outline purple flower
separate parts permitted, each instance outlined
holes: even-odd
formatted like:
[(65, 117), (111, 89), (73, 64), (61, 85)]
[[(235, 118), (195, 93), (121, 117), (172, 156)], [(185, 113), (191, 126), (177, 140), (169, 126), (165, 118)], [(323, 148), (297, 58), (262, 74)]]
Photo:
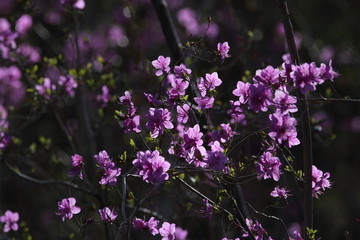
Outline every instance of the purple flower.
[(21, 45), (16, 49), (16, 53), (18, 54), (25, 59), (26, 63), (32, 64), (37, 63), (41, 60), (40, 49), (36, 47), (30, 46), (29, 44), (25, 43)]
[[(272, 240), (272, 239), (267, 233), (260, 223), (256, 220), (254, 221), (250, 219), (247, 218), (246, 220), (246, 224), (252, 235), (254, 236), (255, 240)], [(246, 230), (245, 233), (241, 236), (244, 237), (249, 237), (250, 235)]]
[(218, 74), (217, 72), (213, 72), (215, 73), (205, 75), (205, 80), (204, 78), (200, 78), (198, 83), (197, 86), (199, 90), (202, 97), (205, 97), (207, 91), (212, 90), (213, 90), (218, 86), (220, 86), (222, 82), (220, 78), (219, 79)]
[(99, 213), (102, 221), (107, 222), (112, 222), (117, 218), (118, 214), (118, 213), (113, 210), (115, 209), (111, 210), (107, 207), (106, 207), (102, 209), (99, 209)]
[(0, 133), (2, 129), (7, 129), (8, 127), (8, 123), (7, 118), (8, 114), (6, 108), (0, 104)]
[(117, 182), (117, 178), (121, 175), (121, 168), (112, 167), (108, 167), (104, 169), (104, 172), (102, 177), (100, 181), (99, 180), (99, 184), (104, 185), (108, 184), (111, 186), (115, 186)]
[(21, 16), (16, 22), (15, 30), (21, 35), (25, 34), (32, 26), (33, 23), (31, 15), (25, 14)]
[(205, 85), (208, 90), (213, 90), (218, 86), (220, 86), (222, 82), (220, 78), (219, 79), (218, 74), (219, 73), (215, 72), (211, 74), (206, 74), (205, 76), (206, 82), (205, 80)]
[(288, 192), (290, 191), (284, 188), (279, 188), (279, 186), (276, 186), (272, 192), (271, 191), (270, 196), (275, 197), (283, 198), (285, 199), (289, 196)]
[(160, 156), (160, 152), (156, 150), (152, 152), (148, 150), (144, 152), (141, 151), (137, 152), (136, 159), (132, 162), (137, 169), (137, 174), (139, 174), (145, 182), (154, 184), (158, 183), (162, 183), (163, 181), (168, 180), (169, 176), (167, 172), (168, 171), (170, 167), (170, 163), (166, 161), (165, 161), (164, 157)]
[(110, 101), (111, 99), (111, 97), (109, 89), (106, 85), (103, 85), (101, 89), (102, 92), (96, 96), (96, 100), (100, 103), (102, 107), (106, 107)]
[(60, 0), (61, 5), (63, 6), (70, 5), (74, 8), (80, 9), (84, 9), (85, 7), (85, 1), (83, 0)]
[(193, 10), (189, 8), (183, 8), (179, 10), (177, 14), (177, 19), (180, 25), (181, 25), (186, 29), (187, 33), (191, 34), (196, 36), (200, 34), (201, 30), (201, 28), (200, 24), (197, 19), (196, 12)]
[(214, 212), (214, 208), (212, 204), (209, 203), (207, 199), (203, 199), (203, 203), (205, 206), (197, 211), (199, 213), (204, 215), (204, 217), (209, 217), (207, 218), (211, 219)]
[(176, 227), (174, 223), (172, 223), (164, 222), (159, 230), (160, 235), (162, 236), (162, 240), (175, 240), (175, 235)]
[[(162, 103), (161, 100), (155, 99), (153, 95), (151, 94), (145, 93), (144, 91), (144, 94), (149, 104), (154, 105), (160, 105)], [(171, 75), (172, 74), (168, 75), (171, 76)]]
[(258, 175), (258, 180), (271, 178), (277, 181), (279, 180), (281, 172), (280, 173), (280, 168), (281, 164), (280, 159), (274, 156), (271, 155), (273, 154), (269, 152), (265, 152), (260, 156), (259, 161), (255, 163), (255, 167)]
[(226, 143), (227, 142), (234, 136), (236, 132), (232, 131), (230, 124), (225, 124), (223, 123), (219, 126), (221, 126), (221, 129), (216, 131), (212, 133), (212, 137), (211, 135), (213, 141), (218, 141), (222, 143)]
[(320, 78), (320, 73), (321, 73), (314, 63), (305, 63), (295, 67), (293, 71), (290, 75), (294, 82), (294, 86), (298, 88), (300, 88), (301, 93), (304, 94), (308, 91), (312, 91), (316, 90), (316, 85), (320, 84), (324, 82), (324, 80)]
[(323, 63), (321, 64), (319, 69), (320, 73), (320, 77), (324, 80), (329, 80), (333, 81), (333, 79), (339, 76), (339, 74), (333, 70), (332, 65), (332, 60), (330, 60), (328, 65), (323, 64)]
[(71, 155), (72, 163), (73, 168), (69, 171), (70, 176), (74, 177), (75, 176), (79, 176), (81, 180), (82, 178), (83, 180), (83, 176), (82, 169), (83, 165), (84, 165), (82, 156), (78, 155), (79, 154), (74, 154), (72, 157)]
[(184, 148), (187, 150), (192, 148), (196, 148), (202, 146), (203, 142), (201, 138), (202, 138), (203, 134), (200, 130), (200, 128), (198, 124), (197, 124), (192, 128), (188, 128), (184, 133)]
[(303, 240), (303, 238), (301, 236), (300, 232), (299, 232), (295, 230), (292, 235), (294, 236), (289, 238), (291, 239), (289, 240)]
[(180, 64), (179, 66), (175, 66), (174, 68), (174, 72), (177, 78), (185, 78), (192, 73), (191, 69), (187, 69), (185, 64)]
[(267, 86), (274, 86), (278, 87), (280, 82), (280, 71), (277, 69), (275, 69), (271, 66), (267, 66), (266, 68), (261, 70), (257, 70), (255, 75), (253, 78), (254, 82), (257, 83), (263, 84)]
[(183, 155), (181, 157), (185, 158), (185, 159), (188, 163), (193, 164), (197, 167), (206, 167), (206, 163), (202, 161), (206, 158), (207, 154), (205, 148), (202, 146), (203, 142), (201, 138), (203, 135), (198, 124), (196, 124), (193, 128), (189, 128), (183, 132), (183, 141), (181, 150)]
[(121, 96), (119, 97), (119, 101), (121, 104), (128, 105), (133, 105), (132, 100), (131, 93), (129, 91), (125, 91), (123, 96)]
[(108, 154), (105, 150), (102, 151), (97, 154), (99, 155), (94, 155), (94, 158), (97, 162), (101, 168), (103, 168), (114, 167), (114, 163), (111, 160)]
[(40, 85), (36, 85), (35, 88), (39, 95), (44, 97), (45, 99), (50, 100), (50, 99), (52, 92), (56, 90), (56, 85), (52, 83), (50, 79), (48, 78), (44, 78), (44, 80), (42, 84)]
[(147, 225), (147, 227), (149, 231), (152, 235), (155, 235), (159, 233), (157, 226), (158, 226), (159, 221), (157, 220), (153, 217), (152, 217), (148, 220)]
[(175, 78), (173, 74), (169, 74), (168, 76), (168, 80), (170, 83), (172, 87), (168, 92), (170, 102), (174, 102), (176, 100), (180, 98), (178, 97), (184, 96), (189, 85), (189, 82), (186, 80), (181, 79), (183, 78)]
[(225, 43), (218, 43), (217, 46), (217, 53), (220, 57), (223, 63), (225, 58), (229, 58), (231, 57), (228, 53), (230, 49), (229, 44), (228, 46), (228, 42), (223, 42)]
[(160, 108), (150, 108), (148, 114), (146, 114), (146, 119), (147, 117), (148, 121), (146, 124), (147, 129), (151, 132), (151, 137), (156, 138), (164, 133), (164, 129), (171, 129), (174, 127), (171, 121), (171, 116), (170, 112), (166, 109)]
[(11, 136), (8, 134), (2, 131), (0, 127), (0, 150), (3, 149), (5, 149), (9, 144), (11, 140)]
[(272, 105), (272, 92), (270, 87), (262, 84), (254, 83), (256, 84), (252, 84), (249, 88), (249, 101), (248, 99), (249, 109), (255, 110), (253, 111), (257, 112), (261, 111), (265, 112), (269, 109), (267, 108)]
[(9, 232), (10, 230), (15, 231), (17, 231), (19, 227), (17, 221), (18, 223), (19, 218), (19, 214), (17, 212), (13, 212), (9, 210), (7, 210), (3, 216), (0, 216), (0, 222), (5, 223), (5, 225), (3, 229), (4, 232)]
[(251, 85), (250, 83), (245, 83), (241, 81), (238, 81), (237, 84), (237, 88), (232, 92), (234, 95), (239, 97), (239, 102), (242, 104), (246, 103), (248, 101), (249, 93), (249, 89)]
[(297, 101), (297, 99), (286, 92), (282, 90), (276, 90), (274, 99), (273, 99), (277, 110), (284, 114), (297, 112), (298, 110), (297, 106), (295, 105)]
[(169, 67), (171, 59), (169, 58), (171, 57), (166, 57), (166, 58), (162, 56), (159, 56), (157, 60), (153, 60), (152, 63), (152, 64), (157, 70), (155, 74), (156, 76), (160, 76), (164, 74), (162, 73), (169, 73), (170, 71), (170, 67)]
[(183, 124), (187, 123), (189, 116), (190, 106), (188, 104), (184, 104), (181, 106), (177, 106), (177, 112), (178, 114), (177, 119), (178, 123), (183, 123)]
[(140, 125), (140, 116), (138, 115), (135, 116), (131, 118), (128, 118), (124, 120), (124, 132), (127, 133), (133, 132), (140, 133), (142, 129)]
[(99, 180), (99, 184), (104, 185), (108, 184), (111, 186), (115, 186), (117, 182), (117, 178), (120, 176), (121, 172), (121, 168), (116, 168), (115, 163), (111, 160), (109, 156), (105, 150), (104, 150), (98, 153), (98, 155), (94, 155), (94, 159), (96, 160), (99, 165), (99, 167), (103, 169), (104, 170), (103, 175), (100, 181)]
[(212, 146), (212, 150), (207, 152), (207, 157), (205, 161), (210, 169), (217, 170), (221, 171), (225, 169), (225, 165), (228, 161), (228, 157), (227, 157), (223, 154), (222, 149), (220, 146), (220, 143), (217, 141), (215, 141)]
[(64, 222), (66, 218), (71, 219), (73, 216), (73, 214), (77, 214), (80, 213), (81, 209), (80, 207), (76, 206), (75, 207), (76, 201), (76, 199), (72, 197), (70, 198), (66, 198), (58, 202), (58, 212), (56, 212), (57, 215), (61, 215), (62, 217), (62, 221)]
[(151, 217), (148, 222), (145, 221), (141, 219), (137, 218), (136, 217), (132, 223), (135, 229), (138, 230), (147, 230), (153, 235), (155, 235), (159, 233), (157, 226), (158, 226), (159, 221), (157, 220), (153, 217)]
[(230, 115), (231, 119), (231, 123), (240, 123), (244, 125), (246, 124), (246, 117), (243, 111), (240, 107), (240, 102), (238, 101), (234, 101), (230, 100), (230, 102), (231, 108), (226, 112)]
[(270, 131), (268, 135), (274, 140), (278, 142), (280, 144), (284, 144), (289, 148), (296, 145), (300, 144), (300, 142), (297, 138), (297, 134), (296, 127), (295, 127), (297, 123), (296, 119), (292, 117), (291, 118), (289, 114), (284, 114), (278, 111), (268, 116), (270, 120)]
[(65, 75), (67, 76), (59, 76), (59, 84), (60, 86), (64, 86), (66, 93), (72, 97), (76, 96), (75, 95), (75, 89), (76, 89), (78, 85), (74, 77), (70, 75)]
[(135, 218), (132, 223), (132, 224), (136, 230), (142, 230), (146, 229), (147, 225), (147, 221), (146, 223), (144, 220), (137, 218)]
[(210, 97), (195, 97), (194, 100), (198, 105), (196, 108), (197, 109), (209, 109), (213, 107), (214, 99), (212, 96)]
[(179, 227), (176, 227), (175, 230), (175, 234), (174, 232), (175, 238), (177, 240), (185, 240), (188, 234), (188, 231), (183, 229)]
[(312, 196), (318, 198), (319, 196), (319, 195), (323, 193), (322, 191), (326, 189), (324, 188), (329, 188), (331, 187), (331, 183), (329, 180), (330, 174), (327, 172), (324, 173), (315, 166), (313, 164), (312, 169)]
[[(20, 69), (16, 66), (11, 66), (7, 67), (0, 67), (0, 103), (5, 106), (16, 106), (20, 105), (25, 95), (25, 88), (21, 80), (21, 73)], [(1, 48), (0, 51), (1, 53)]]

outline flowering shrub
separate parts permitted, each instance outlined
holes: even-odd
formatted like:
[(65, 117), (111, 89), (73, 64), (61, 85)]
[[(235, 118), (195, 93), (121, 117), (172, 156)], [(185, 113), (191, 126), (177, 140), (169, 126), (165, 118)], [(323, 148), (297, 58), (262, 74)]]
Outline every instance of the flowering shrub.
[[(121, 16), (115, 15), (112, 23), (92, 27), (91, 31), (83, 27), (84, 15), (93, 2), (81, 0), (55, 0), (49, 2), (49, 11), (30, 4), (23, 8), (24, 14), (0, 19), (0, 157), (6, 173), (24, 179), (26, 188), (32, 189), (33, 184), (50, 186), (46, 209), (39, 210), (39, 218), (55, 224), (53, 238), (150, 239), (174, 240), (197, 239), (315, 239), (317, 224), (313, 224), (313, 203), (321, 202), (330, 188), (336, 188), (335, 174), (318, 169), (331, 169), (321, 162), (312, 141), (319, 142), (333, 139), (333, 135), (325, 133), (329, 126), (323, 123), (324, 113), (311, 118), (309, 103), (352, 99), (332, 98), (333, 84), (340, 75), (333, 67), (331, 57), (319, 64), (312, 61), (300, 63), (297, 54), (295, 36), (289, 29), (288, 16), (283, 21), (286, 31), (276, 29), (280, 36), (286, 35), (289, 47), (280, 64), (278, 59), (267, 62), (254, 57), (242, 57), (251, 52), (253, 41), (263, 35), (255, 31), (240, 35), (246, 40), (223, 39), (222, 23), (213, 21), (209, 16), (205, 22), (194, 9), (183, 6), (183, 1), (169, 1), (170, 10), (174, 11), (178, 25), (172, 23), (173, 19), (164, 1), (152, 0), (157, 12), (146, 17), (144, 30), (133, 36), (134, 26), (132, 20), (150, 6), (150, 2), (139, 0), (120, 5)], [(4, 235), (18, 239), (31, 239), (32, 215), (17, 202), (1, 206), (0, 224)], [(51, 33), (62, 24), (67, 24), (57, 39)], [(160, 21), (163, 32), (157, 32), (161, 26), (148, 24)], [(43, 193), (33, 197), (43, 203)], [(31, 42), (36, 38), (42, 39), (37, 46)], [(7, 205), (18, 212), (7, 210)], [(156, 49), (157, 43), (161, 43), (161, 49)], [(167, 44), (171, 53), (164, 48)]]

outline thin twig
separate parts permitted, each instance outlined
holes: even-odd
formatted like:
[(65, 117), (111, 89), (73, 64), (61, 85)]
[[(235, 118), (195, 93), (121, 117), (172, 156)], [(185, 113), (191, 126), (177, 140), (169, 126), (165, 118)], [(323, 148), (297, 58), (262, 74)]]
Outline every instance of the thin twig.
[(248, 203), (248, 205), (254, 212), (267, 218), (269, 218), (279, 221), (281, 223), (285, 233), (286, 239), (290, 239), (289, 234), (288, 236), (287, 228), (282, 219), (279, 218), (271, 215), (268, 215), (262, 212), (260, 212), (255, 209), (254, 209), (252, 205)]
[(4, 165), (12, 172), (19, 177), (25, 180), (38, 184), (43, 185), (56, 184), (63, 185), (76, 190), (96, 196), (96, 195), (98, 195), (91, 191), (92, 190), (82, 188), (76, 184), (67, 181), (59, 180), (52, 180), (54, 179), (46, 180), (40, 180), (27, 175), (19, 171), (21, 170), (14, 168), (5, 160), (3, 160)]

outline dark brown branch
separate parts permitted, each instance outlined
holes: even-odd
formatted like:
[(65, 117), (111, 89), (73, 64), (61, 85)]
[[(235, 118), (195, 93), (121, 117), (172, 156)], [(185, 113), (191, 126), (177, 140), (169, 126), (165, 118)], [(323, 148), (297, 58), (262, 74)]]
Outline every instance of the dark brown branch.
[[(313, 208), (312, 185), (312, 170), (313, 160), (312, 147), (311, 128), (309, 108), (307, 99), (307, 95), (305, 94), (304, 106), (299, 106), (300, 116), (302, 128), (302, 136), (304, 176), (304, 219), (303, 232), (307, 240), (306, 231), (306, 227), (313, 229)], [(293, 29), (291, 24), (290, 15), (286, 0), (278, 0), (278, 4), (281, 11), (283, 25), (290, 54), (293, 64), (298, 65), (300, 64), (299, 55), (295, 45)]]
[(156, 10), (159, 20), (161, 24), (162, 30), (164, 34), (168, 44), (169, 45), (172, 56), (175, 60), (174, 62), (176, 62), (183, 58), (182, 49), (182, 45), (176, 30), (168, 8), (167, 4), (165, 0), (152, 0), (152, 2)]

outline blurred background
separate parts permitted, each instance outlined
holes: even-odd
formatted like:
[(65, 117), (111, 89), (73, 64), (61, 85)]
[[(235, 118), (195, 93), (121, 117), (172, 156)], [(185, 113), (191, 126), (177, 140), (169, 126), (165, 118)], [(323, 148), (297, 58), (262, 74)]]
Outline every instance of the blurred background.
[[(65, 11), (58, 0), (0, 0), (0, 17), (6, 18), (13, 24), (24, 12), (33, 16), (33, 27), (20, 41), (33, 46), (32, 53), (39, 55), (20, 69), (24, 72), (38, 64), (37, 77), (55, 77), (67, 69), (76, 67), (76, 50), (74, 46), (74, 28), (78, 23), (80, 54), (80, 66), (92, 65), (91, 71), (86, 77), (89, 86), (88, 101), (91, 118), (94, 127), (98, 151), (105, 149), (115, 159), (126, 150), (132, 152), (128, 144), (130, 136), (124, 135), (114, 116), (114, 111), (120, 109), (116, 99), (128, 89), (132, 89), (134, 101), (142, 114), (147, 110), (143, 92), (154, 92), (158, 86), (150, 62), (160, 55), (167, 56), (171, 55), (151, 0), (103, 1), (87, 0), (85, 9), (80, 11)], [(277, 1), (243, 0), (197, 0), (168, 0), (169, 9), (187, 56), (194, 56), (187, 63), (193, 71), (193, 76), (203, 76), (206, 72), (217, 71), (223, 83), (219, 90), (218, 97), (220, 101), (227, 102), (234, 98), (231, 93), (237, 81), (251, 77), (256, 71), (269, 65), (280, 66), (287, 49)], [(310, 108), (312, 119), (314, 164), (323, 171), (330, 173), (333, 186), (318, 199), (314, 199), (314, 228), (319, 229), (318, 236), (324, 239), (360, 239), (360, 188), (359, 183), (360, 158), (357, 150), (360, 145), (360, 103), (348, 101), (311, 102)], [(289, 4), (296, 42), (302, 62), (328, 63), (332, 58), (333, 66), (340, 75), (333, 83), (324, 84), (311, 97), (318, 98), (323, 97), (360, 99), (360, 16), (358, 12), (360, 5), (358, 1), (313, 0), (309, 1), (289, 0)], [(80, 152), (86, 149), (79, 137), (75, 99), (65, 98), (53, 105), (43, 104), (26, 90), (34, 87), (33, 82), (22, 77), (22, 89), (11, 93), (20, 95), (12, 104), (8, 102), (10, 131), (18, 142), (10, 147), (5, 160), (28, 175), (38, 179), (58, 179), (69, 180), (67, 173), (71, 166), (70, 156), (75, 153), (68, 142), (55, 113), (56, 111), (72, 135)], [(103, 225), (96, 221), (87, 227), (79, 235), (76, 225), (69, 221), (64, 223), (54, 214), (57, 209), (57, 202), (69, 194), (69, 188), (59, 185), (41, 185), (19, 178), (2, 163), (0, 171), (0, 214), (9, 209), (19, 212), (24, 235), (13, 235), (16, 239), (30, 234), (35, 239), (94, 239), (104, 235)], [(169, 220), (189, 231), (188, 239), (222, 239), (224, 228), (221, 224), (223, 216), (217, 216), (210, 221), (195, 212), (202, 207), (201, 200), (192, 194), (179, 191), (174, 194), (173, 189), (187, 190), (175, 183), (160, 190), (147, 205)], [(288, 229), (298, 229), (302, 221), (301, 210), (301, 196), (295, 195), (286, 202), (275, 203), (268, 193), (274, 188), (273, 184), (255, 181), (242, 185), (244, 197), (256, 210), (283, 217)], [(72, 190), (87, 218), (97, 218), (98, 203), (96, 199)], [(281, 226), (249, 209), (250, 215), (258, 219), (274, 239), (280, 239)], [(229, 42), (231, 58), (221, 65), (219, 61), (213, 61), (216, 44), (225, 41)], [(242, 158), (248, 154), (255, 154), (259, 149), (258, 144), (247, 141), (238, 153), (233, 153), (233, 158)], [(101, 93), (103, 85), (108, 85), (112, 98), (105, 104), (96, 100)], [(197, 182), (199, 188), (212, 197), (216, 196), (212, 188), (206, 180)], [(110, 192), (108, 201), (112, 206), (119, 207), (119, 199), (115, 192)], [(55, 68), (41, 60), (45, 57), (62, 59)], [(297, 164), (301, 167), (301, 147), (294, 147)], [(133, 239), (147, 239), (150, 235), (134, 232)], [(214, 114), (214, 123), (221, 123), (225, 114)], [(136, 196), (136, 181), (128, 183)], [(130, 168), (132, 159), (128, 159), (125, 169)], [(11, 65), (5, 60), (0, 62), (4, 66)], [(295, 188), (295, 183), (289, 180), (289, 184)], [(138, 216), (148, 216), (145, 211)]]

